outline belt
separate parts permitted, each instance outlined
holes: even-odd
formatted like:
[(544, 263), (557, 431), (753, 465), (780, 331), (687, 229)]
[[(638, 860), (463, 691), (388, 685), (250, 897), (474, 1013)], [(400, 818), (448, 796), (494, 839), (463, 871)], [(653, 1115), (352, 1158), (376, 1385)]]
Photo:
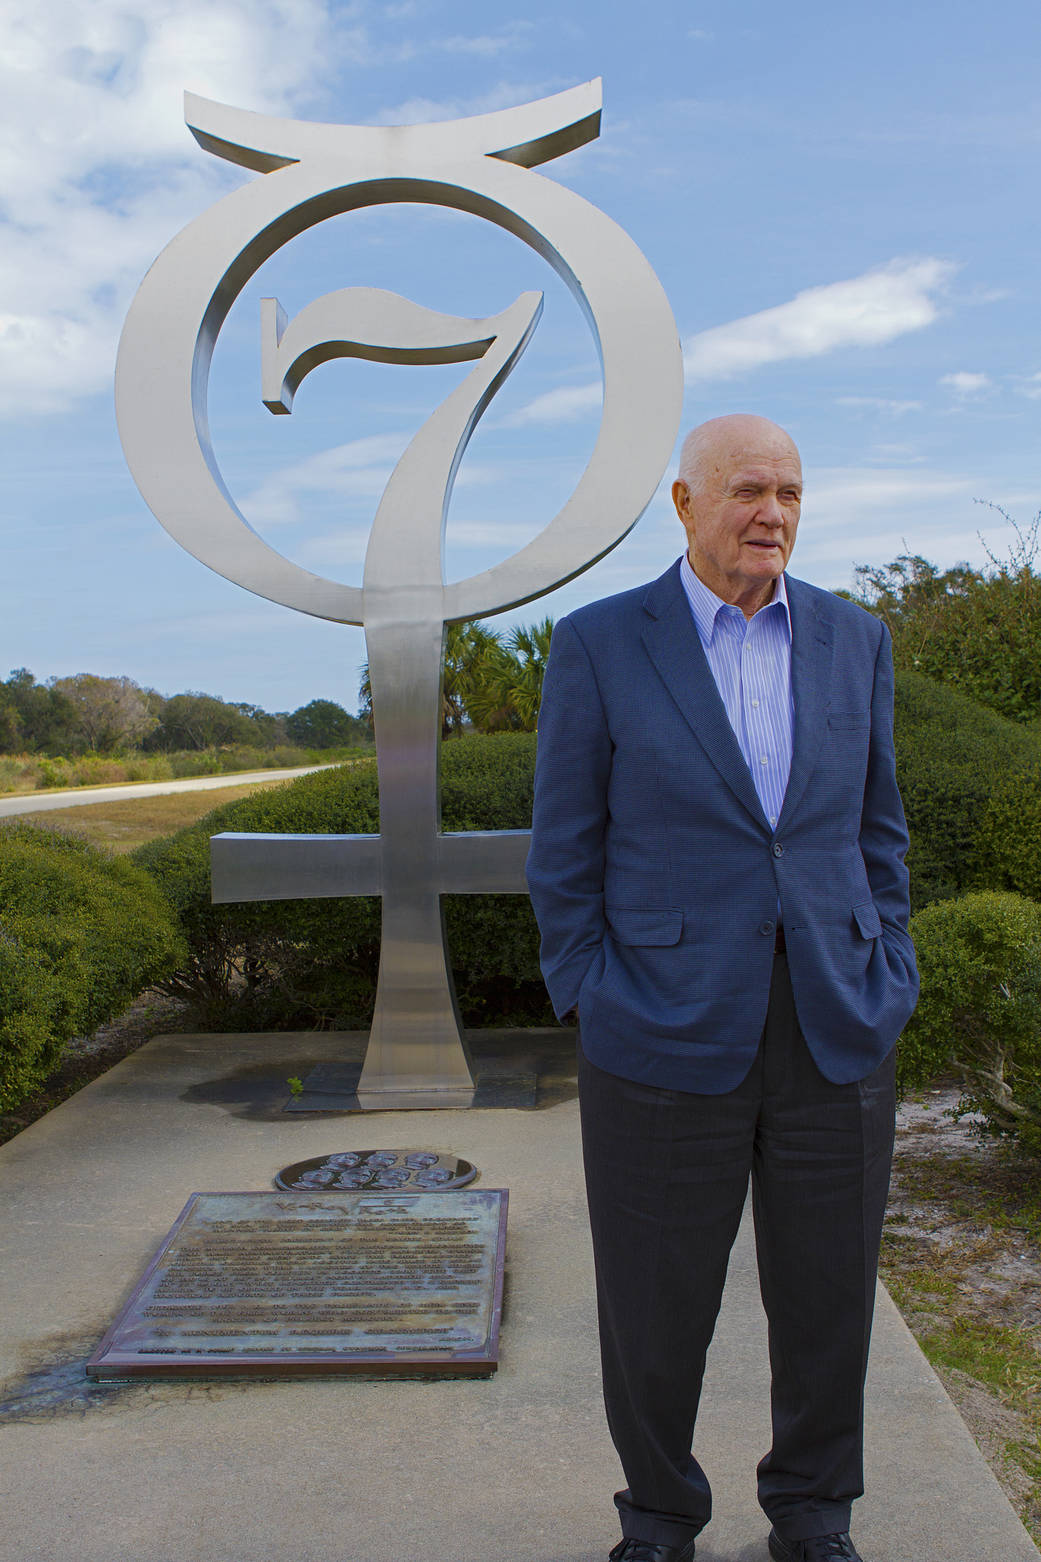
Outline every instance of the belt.
[(776, 927), (774, 951), (775, 955), (786, 952), (786, 945), (784, 929), (782, 924), (778, 923)]

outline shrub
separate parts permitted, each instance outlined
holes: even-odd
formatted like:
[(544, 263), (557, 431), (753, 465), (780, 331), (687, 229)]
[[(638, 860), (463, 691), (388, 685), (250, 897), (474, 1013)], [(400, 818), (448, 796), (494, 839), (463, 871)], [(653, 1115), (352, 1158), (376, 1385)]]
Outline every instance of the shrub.
[(987, 891), (932, 905), (915, 914), (911, 923), (922, 979), (920, 1002), (899, 1043), (897, 1078), (902, 1090), (918, 1086), (951, 1069), (960, 1077), (963, 1094), (958, 1110), (981, 1112), (986, 1133), (1014, 1137), (1032, 1153), (1041, 1153), (1041, 907), (1023, 896)]
[(76, 1028), (70, 1024), (70, 992), (83, 986), (81, 964), (72, 950), (60, 973), (53, 960), (53, 941), (49, 950), (40, 950), (33, 936), (35, 930), (5, 916), (0, 927), (0, 1110), (13, 1110), (42, 1083), (58, 1063), (64, 1043)]
[(88, 1033), (123, 1009), (140, 990), (172, 970), (185, 956), (184, 946), (169, 908), (148, 876), (124, 860), (109, 857), (82, 842), (20, 823), (0, 831), (0, 1110), (13, 1108), (44, 1080), (58, 1062), (65, 1043), (75, 1035)]
[(1025, 774), (1041, 760), (1041, 732), (1010, 721), (952, 689), (916, 672), (897, 673), (895, 708), (897, 772), (911, 837), (908, 865), (914, 909), (977, 888), (1005, 888), (1004, 843), (998, 818), (985, 833), (980, 829), (992, 796), (1013, 778)]
[(1014, 721), (1032, 721), (1041, 713), (1041, 670), (1036, 652), (1041, 628), (1041, 577), (1034, 568), (1041, 546), (1041, 512), (1023, 528), (999, 505), (990, 505), (1013, 530), (1016, 538), (1004, 560), (988, 552), (990, 563), (981, 570), (962, 563), (943, 571), (922, 557), (906, 554), (882, 567), (858, 566), (854, 599), (884, 619), (892, 632), (896, 667), (913, 668), (959, 690)]
[(978, 834), (979, 855), (988, 865), (993, 884), (997, 887), (1017, 892), (1041, 903), (1041, 763), (1005, 776), (997, 782), (984, 810)]
[[(380, 906), (372, 897), (211, 905), (209, 898), (209, 836), (222, 831), (305, 833), (376, 833), (380, 826), (375, 762), (366, 760), (310, 776), (224, 806), (174, 836), (140, 847), (134, 859), (153, 875), (178, 913), (191, 956), (164, 985), (191, 1000), (204, 1024), (219, 1029), (282, 1028), (300, 1025), (360, 1028), (370, 1024), (379, 957)], [(538, 967), (538, 934), (527, 896), (446, 896), (445, 913), (449, 947), (462, 1014), (468, 1024), (553, 1022)], [(448, 742), (442, 747), (442, 811), (445, 830), (530, 828), (535, 735), (518, 733)]]

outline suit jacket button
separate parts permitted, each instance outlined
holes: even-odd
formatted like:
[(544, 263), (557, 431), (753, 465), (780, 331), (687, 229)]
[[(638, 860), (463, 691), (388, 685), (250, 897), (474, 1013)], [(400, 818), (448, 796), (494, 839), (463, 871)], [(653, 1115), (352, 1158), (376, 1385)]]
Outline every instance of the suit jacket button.
[(784, 848), (782, 844), (778, 842), (773, 844), (772, 851), (775, 858), (780, 858), (784, 852)]
[(764, 921), (760, 926), (759, 932), (766, 937), (775, 933), (775, 923), (772, 921)]

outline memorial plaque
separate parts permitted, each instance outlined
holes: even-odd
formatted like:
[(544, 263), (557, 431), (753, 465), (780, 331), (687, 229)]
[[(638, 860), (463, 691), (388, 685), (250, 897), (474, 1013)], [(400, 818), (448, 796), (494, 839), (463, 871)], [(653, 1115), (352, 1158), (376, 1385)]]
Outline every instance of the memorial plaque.
[(473, 1182), (479, 1173), (472, 1163), (455, 1156), (422, 1149), (341, 1151), (295, 1163), (279, 1171), (273, 1179), (279, 1189), (314, 1192), (319, 1189), (369, 1191), (446, 1192)]
[(490, 1376), (497, 1367), (508, 1193), (499, 1189), (461, 1190), (448, 1193), (194, 1193), (85, 1370), (91, 1378), (333, 1375), (355, 1373), (408, 1376)]

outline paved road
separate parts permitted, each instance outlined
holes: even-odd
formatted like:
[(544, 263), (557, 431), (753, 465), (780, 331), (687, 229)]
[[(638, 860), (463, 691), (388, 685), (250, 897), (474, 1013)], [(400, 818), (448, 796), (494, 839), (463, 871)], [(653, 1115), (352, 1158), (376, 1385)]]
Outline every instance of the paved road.
[(294, 768), (263, 770), (184, 779), (141, 783), (124, 783), (102, 787), (80, 787), (59, 792), (37, 793), (0, 797), (0, 818), (113, 801), (124, 798), (145, 798), (173, 793), (210, 790), (293, 778), (332, 766), (320, 765)]

